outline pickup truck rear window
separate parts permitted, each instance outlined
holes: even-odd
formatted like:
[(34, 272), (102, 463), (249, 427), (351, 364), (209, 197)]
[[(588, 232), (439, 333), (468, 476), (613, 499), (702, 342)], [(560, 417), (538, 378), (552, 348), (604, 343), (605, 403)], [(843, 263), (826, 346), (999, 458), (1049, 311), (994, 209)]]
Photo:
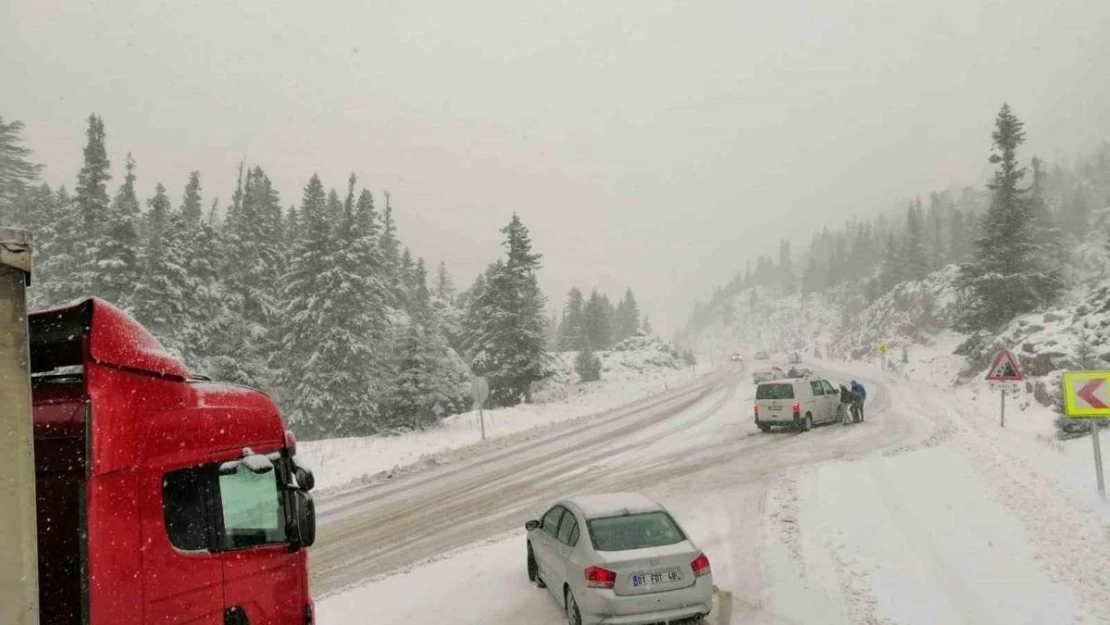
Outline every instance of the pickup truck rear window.
[(762, 384), (757, 388), (756, 399), (794, 399), (794, 390), (792, 384), (779, 383), (777, 384)]

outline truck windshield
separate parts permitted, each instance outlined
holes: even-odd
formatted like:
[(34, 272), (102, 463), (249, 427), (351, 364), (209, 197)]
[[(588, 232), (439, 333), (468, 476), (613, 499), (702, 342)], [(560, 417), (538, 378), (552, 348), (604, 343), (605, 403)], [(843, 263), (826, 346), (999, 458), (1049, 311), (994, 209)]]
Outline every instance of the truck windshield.
[(275, 471), (261, 474), (254, 473), (241, 464), (233, 474), (219, 476), (219, 484), (224, 530), (223, 541), (225, 549), (234, 549), (263, 544), (282, 543), (286, 541), (284, 504), (279, 490)]

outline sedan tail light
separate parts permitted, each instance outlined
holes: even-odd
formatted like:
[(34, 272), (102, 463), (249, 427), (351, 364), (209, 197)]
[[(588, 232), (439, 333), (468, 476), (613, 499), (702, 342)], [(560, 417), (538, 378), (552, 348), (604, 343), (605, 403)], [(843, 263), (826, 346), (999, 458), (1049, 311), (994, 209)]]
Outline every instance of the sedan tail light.
[(592, 566), (585, 569), (585, 576), (588, 588), (596, 588), (611, 589), (614, 587), (617, 575), (615, 572), (600, 567)]
[(710, 563), (707, 557), (703, 552), (691, 563), (691, 565), (695, 578), (709, 574), (711, 571)]

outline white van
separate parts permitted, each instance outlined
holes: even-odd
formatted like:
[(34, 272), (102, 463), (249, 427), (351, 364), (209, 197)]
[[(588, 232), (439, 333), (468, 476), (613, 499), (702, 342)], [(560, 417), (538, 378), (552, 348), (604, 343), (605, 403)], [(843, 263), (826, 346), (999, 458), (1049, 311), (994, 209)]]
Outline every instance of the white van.
[(827, 380), (819, 378), (806, 378), (802, 379), (785, 379), (760, 383), (757, 387), (754, 408), (754, 417), (756, 425), (765, 433), (773, 426), (786, 426), (808, 431), (815, 425), (832, 422), (837, 419), (837, 406), (839, 402), (839, 391)]

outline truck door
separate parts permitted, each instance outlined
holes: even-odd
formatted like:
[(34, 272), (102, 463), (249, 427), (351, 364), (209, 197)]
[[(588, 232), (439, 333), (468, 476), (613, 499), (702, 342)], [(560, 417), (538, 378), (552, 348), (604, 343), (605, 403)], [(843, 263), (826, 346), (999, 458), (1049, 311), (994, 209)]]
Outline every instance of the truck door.
[(144, 486), (143, 552), (145, 623), (172, 624), (223, 625), (222, 564), (219, 555), (211, 551), (212, 486), (215, 482), (216, 465), (207, 464), (199, 466), (176, 467), (166, 471), (154, 468), (148, 472)]
[(241, 462), (232, 471), (221, 471), (218, 480), (220, 512), (217, 519), (224, 581), (224, 625), (285, 625), (304, 622), (306, 599), (303, 595), (306, 551), (291, 551), (286, 533), (287, 521), (286, 505), (287, 493), (280, 487), (278, 470), (257, 473)]

